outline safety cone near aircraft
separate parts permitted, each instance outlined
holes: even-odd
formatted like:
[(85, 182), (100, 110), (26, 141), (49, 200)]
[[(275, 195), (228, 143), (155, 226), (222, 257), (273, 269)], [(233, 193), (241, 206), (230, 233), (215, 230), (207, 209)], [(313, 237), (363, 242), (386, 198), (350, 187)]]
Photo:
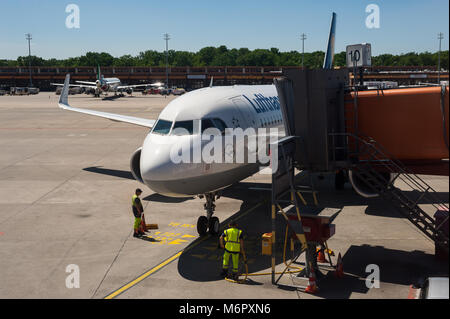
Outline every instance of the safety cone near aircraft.
[(320, 248), (318, 248), (317, 262), (321, 263), (325, 263), (326, 262), (324, 249)]
[(316, 283), (316, 278), (315, 273), (313, 268), (311, 267), (309, 278), (309, 283), (305, 290), (306, 293), (314, 294), (318, 292), (319, 290)]
[(345, 277), (344, 276), (343, 265), (341, 254), (339, 252), (336, 268), (335, 273), (334, 273), (336, 277), (341, 278)]

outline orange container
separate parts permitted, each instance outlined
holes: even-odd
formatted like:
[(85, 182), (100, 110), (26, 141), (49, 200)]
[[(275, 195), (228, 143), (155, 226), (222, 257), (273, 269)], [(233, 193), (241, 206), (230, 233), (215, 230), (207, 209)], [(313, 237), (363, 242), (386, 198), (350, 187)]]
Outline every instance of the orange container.
[(262, 235), (262, 255), (271, 255), (272, 253), (272, 233), (266, 233)]

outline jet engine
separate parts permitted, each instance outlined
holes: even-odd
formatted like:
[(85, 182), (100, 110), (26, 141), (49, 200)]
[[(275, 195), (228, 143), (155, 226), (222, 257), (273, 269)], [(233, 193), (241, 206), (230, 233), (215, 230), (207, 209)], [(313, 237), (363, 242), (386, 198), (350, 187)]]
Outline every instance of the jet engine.
[[(370, 182), (365, 180), (356, 174), (351, 170), (349, 170), (348, 173), (349, 180), (354, 190), (361, 196), (367, 198), (372, 198), (377, 197), (380, 195), (372, 189), (369, 185)], [(393, 178), (393, 174), (386, 172), (378, 172), (378, 174), (382, 176), (383, 181), (386, 185), (391, 182)]]
[(132, 174), (135, 179), (136, 180), (144, 184), (144, 182), (142, 178), (140, 167), (140, 163), (141, 153), (142, 147), (138, 149), (137, 149), (132, 156), (130, 162), (130, 166), (131, 172)]

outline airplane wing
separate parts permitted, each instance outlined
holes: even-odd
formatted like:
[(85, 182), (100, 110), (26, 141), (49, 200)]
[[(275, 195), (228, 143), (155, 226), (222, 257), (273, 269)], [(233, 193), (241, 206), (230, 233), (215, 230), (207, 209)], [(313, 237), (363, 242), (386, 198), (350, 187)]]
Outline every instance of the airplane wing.
[(78, 83), (87, 85), (96, 86), (96, 82), (82, 81), (75, 81)]
[(117, 89), (123, 89), (132, 88), (141, 87), (154, 86), (158, 87), (163, 85), (163, 83), (151, 83), (153, 84), (148, 83), (150, 84), (146, 84), (130, 85), (126, 85), (118, 86)]
[[(69, 87), (76, 87), (89, 88), (93, 88), (93, 89), (97, 88), (96, 86), (84, 85), (73, 84), (69, 84)], [(64, 84), (56, 83), (51, 83), (51, 85), (58, 86), (64, 86)]]
[(123, 122), (145, 127), (152, 128), (156, 121), (154, 120), (128, 116), (98, 111), (71, 107), (68, 102), (68, 95), (70, 78), (70, 74), (67, 74), (65, 80), (63, 89), (61, 93), (60, 99), (58, 104), (60, 108), (67, 110), (86, 114), (106, 118), (118, 122)]

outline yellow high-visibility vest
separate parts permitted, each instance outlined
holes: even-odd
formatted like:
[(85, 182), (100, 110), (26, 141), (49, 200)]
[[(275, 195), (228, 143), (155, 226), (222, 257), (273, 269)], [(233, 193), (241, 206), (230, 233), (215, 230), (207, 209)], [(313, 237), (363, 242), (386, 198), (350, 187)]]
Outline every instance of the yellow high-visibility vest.
[(136, 202), (135, 204), (135, 201), (138, 197), (135, 193), (132, 197), (132, 206), (135, 206)]
[(224, 231), (224, 233), (225, 249), (230, 252), (236, 252), (236, 253), (240, 252), (240, 241), (239, 237), (241, 236), (242, 232), (243, 231), (236, 228), (230, 228)]

